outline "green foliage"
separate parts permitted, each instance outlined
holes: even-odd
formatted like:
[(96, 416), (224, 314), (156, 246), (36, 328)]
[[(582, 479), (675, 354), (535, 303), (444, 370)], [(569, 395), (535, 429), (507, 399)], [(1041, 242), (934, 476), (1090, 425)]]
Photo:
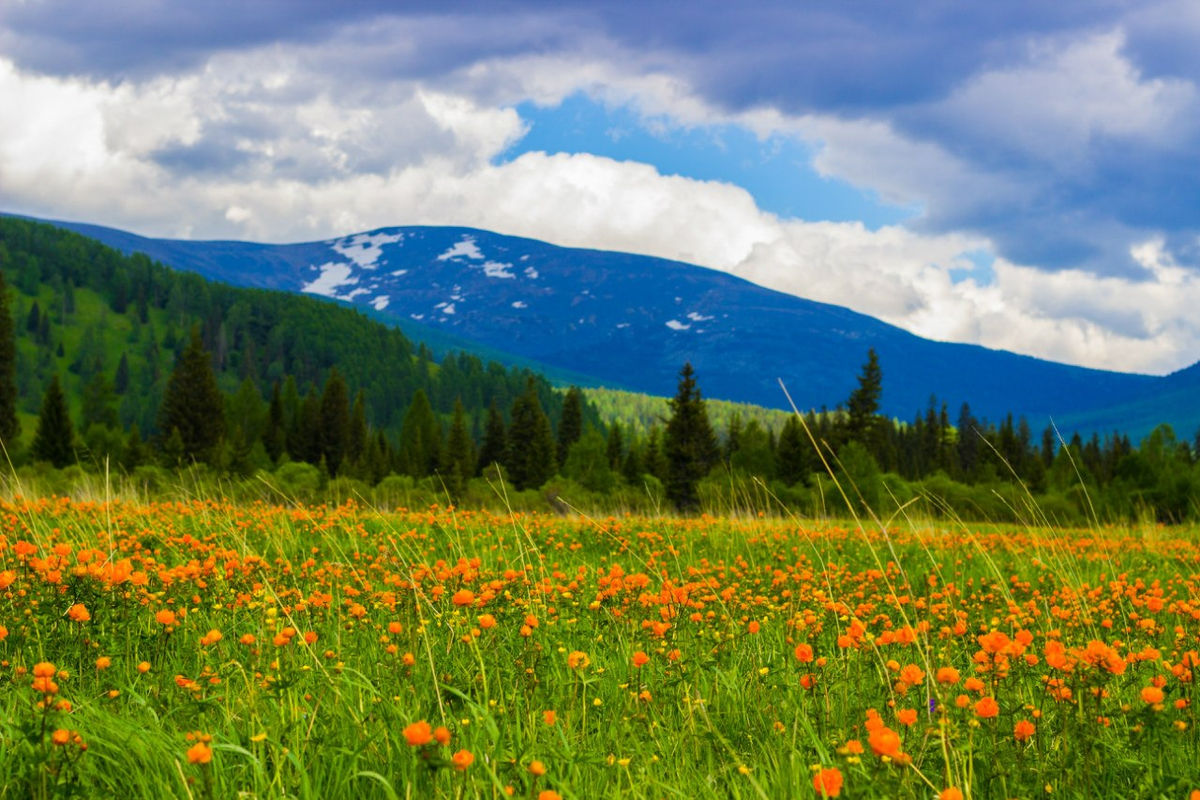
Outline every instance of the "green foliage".
[[(16, 383), (16, 340), (8, 288), (3, 276), (3, 269), (0, 269), (0, 442), (8, 452), (13, 450), (20, 432), (20, 428), (17, 416), (18, 393)], [(7, 252), (0, 248), (0, 268), (5, 267), (3, 254)]]
[(542, 408), (535, 385), (531, 380), (526, 392), (514, 402), (511, 412), (511, 422), (507, 435), (507, 450), (505, 466), (514, 485), (519, 490), (537, 488), (555, 473), (556, 466), (555, 459), (556, 446), (549, 419)]
[(708, 419), (704, 401), (697, 386), (691, 364), (686, 362), (681, 370), (677, 393), (670, 403), (671, 416), (666, 425), (663, 451), (665, 456), (667, 473), (666, 488), (668, 497), (678, 510), (693, 510), (698, 506), (697, 483), (708, 471), (715, 461), (718, 453), (716, 439)]
[(35, 460), (47, 462), (58, 468), (63, 467), (74, 460), (74, 430), (60, 382), (56, 373), (52, 379), (44, 395), (36, 433), (32, 446), (32, 455)]
[(224, 402), (211, 366), (210, 357), (200, 338), (199, 327), (194, 326), (190, 339), (168, 381), (160, 413), (160, 429), (173, 435), (178, 430), (182, 447), (181, 457), (186, 461), (201, 461), (210, 459), (225, 430)]

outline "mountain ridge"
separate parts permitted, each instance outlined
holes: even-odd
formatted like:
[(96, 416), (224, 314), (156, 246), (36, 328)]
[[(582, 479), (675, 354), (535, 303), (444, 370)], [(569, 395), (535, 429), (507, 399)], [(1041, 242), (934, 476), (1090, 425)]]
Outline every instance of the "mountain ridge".
[(869, 346), (877, 349), (884, 371), (883, 412), (908, 419), (935, 395), (955, 411), (967, 400), (976, 415), (995, 420), (1010, 411), (1039, 425), (1053, 417), (1067, 431), (1079, 420), (1089, 430), (1128, 429), (1130, 406), (1139, 408), (1134, 433), (1143, 433), (1157, 421), (1173, 423), (1187, 434), (1200, 420), (1192, 395), (1200, 382), (1200, 363), (1163, 377), (1084, 368), (976, 345), (929, 340), (850, 309), (773, 291), (732, 274), (660, 258), (555, 245), (463, 226), (390, 226), (332, 239), (277, 245), (227, 240), (205, 241), (153, 239), (92, 224), (51, 221), (127, 252), (142, 252), (166, 264), (232, 284), (315, 294), (354, 305), (401, 327), (416, 325), (581, 377), (594, 377), (594, 385), (612, 385), (660, 395), (670, 394), (677, 368), (687, 359), (695, 365), (706, 395), (778, 408), (787, 403), (775, 379), (781, 378), (801, 408), (837, 405), (850, 393)]

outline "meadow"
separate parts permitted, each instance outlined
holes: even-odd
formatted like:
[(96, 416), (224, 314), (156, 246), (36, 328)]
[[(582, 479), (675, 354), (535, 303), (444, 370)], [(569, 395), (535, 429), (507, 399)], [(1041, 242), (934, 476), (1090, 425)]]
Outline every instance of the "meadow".
[(359, 798), (805, 798), (1195, 797), (1200, 781), (1195, 679), (1200, 649), (1200, 547), (1196, 530), (1148, 525), (1070, 530), (932, 523), (840, 524), (764, 518), (565, 517), (474, 512), (444, 507), (382, 511), (362, 506), (279, 506), (219, 502), (90, 502), (53, 498), (0, 502), (0, 797)]

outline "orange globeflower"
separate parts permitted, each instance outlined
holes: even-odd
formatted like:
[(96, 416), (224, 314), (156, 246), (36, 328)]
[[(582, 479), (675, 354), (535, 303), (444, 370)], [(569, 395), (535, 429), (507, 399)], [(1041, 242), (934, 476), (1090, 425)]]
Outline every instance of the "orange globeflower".
[(198, 742), (188, 749), (186, 753), (189, 763), (202, 765), (210, 763), (212, 759), (212, 750), (205, 742)]
[(569, 668), (573, 669), (586, 668), (590, 663), (590, 659), (586, 653), (582, 651), (573, 651), (567, 655), (567, 663)]
[(406, 741), (409, 746), (417, 747), (430, 744), (433, 740), (433, 734), (431, 726), (428, 722), (422, 720), (411, 724), (406, 727), (403, 732)]
[(51, 662), (39, 662), (33, 667), (32, 674), (38, 678), (53, 678), (57, 673), (57, 667)]
[(963, 794), (957, 787), (948, 787), (938, 794), (938, 800), (963, 800)]
[(796, 659), (802, 663), (809, 663), (813, 661), (814, 655), (813, 647), (805, 643), (801, 644), (797, 645), (794, 652)]
[(1027, 740), (1033, 736), (1036, 731), (1036, 726), (1031, 722), (1027, 720), (1019, 720), (1014, 727), (1014, 738), (1018, 741), (1022, 742)]
[(111, 666), (111, 658), (107, 656), (102, 656), (96, 659), (95, 666), (96, 670), (104, 670)]
[(445, 726), (438, 726), (433, 732), (433, 738), (437, 741), (439, 745), (445, 746), (448, 745), (451, 739), (451, 733)]
[(539, 760), (530, 761), (528, 768), (529, 773), (536, 777), (539, 777), (545, 774), (546, 768), (544, 764)]
[(497, 625), (495, 617), (491, 614), (483, 614), (478, 617), (478, 623), (481, 628), (487, 630)]
[(555, 710), (545, 710), (542, 716), (544, 724), (548, 726), (551, 726), (555, 724), (557, 719), (557, 715)]
[(60, 728), (54, 731), (51, 737), (53, 743), (60, 746), (65, 745), (70, 741), (70, 730)]
[(542, 790), (538, 796), (538, 800), (561, 800), (561, 795), (553, 790)]
[(475, 597), (474, 593), (466, 589), (460, 589), (453, 594), (451, 599), (453, 604), (457, 606), (467, 606), (475, 602)]
[(903, 709), (897, 712), (897, 720), (908, 727), (916, 723), (918, 719), (918, 712), (914, 709), (908, 708), (910, 709)]
[(137, 671), (143, 675), (151, 669), (151, 664), (147, 661), (141, 661), (136, 667)]
[(812, 784), (818, 797), (829, 798), (836, 798), (840, 796), (843, 783), (843, 774), (835, 767), (822, 769), (814, 775)]
[(639, 650), (634, 653), (632, 657), (632, 662), (633, 666), (639, 668), (641, 667), (650, 661), (650, 657), (644, 652)]
[(74, 603), (68, 610), (67, 615), (72, 621), (79, 622), (86, 622), (90, 620), (91, 616), (86, 606), (82, 603)]
[(901, 750), (901, 736), (887, 727), (879, 727), (871, 731), (868, 740), (869, 745), (876, 755), (895, 757)]
[(451, 760), (454, 767), (457, 771), (465, 771), (474, 762), (474, 756), (469, 750), (461, 749), (453, 754)]
[(940, 667), (936, 673), (936, 681), (941, 684), (952, 685), (957, 684), (960, 679), (960, 674), (958, 670), (952, 667)]
[(177, 618), (174, 612), (168, 609), (164, 609), (157, 612), (154, 619), (161, 625), (168, 626), (176, 624)]
[(1162, 689), (1155, 686), (1149, 686), (1142, 689), (1140, 693), (1141, 699), (1146, 703), (1152, 705), (1162, 703), (1165, 695)]
[(981, 718), (987, 719), (996, 717), (999, 713), (1000, 709), (996, 700), (992, 696), (987, 696), (978, 701), (975, 705), (975, 713)]

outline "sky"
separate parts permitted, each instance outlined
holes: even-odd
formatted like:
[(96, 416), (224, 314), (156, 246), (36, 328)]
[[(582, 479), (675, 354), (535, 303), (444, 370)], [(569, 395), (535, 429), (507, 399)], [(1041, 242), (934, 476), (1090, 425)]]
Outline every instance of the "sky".
[(716, 3), (495, 0), (475, 3), (363, 0), (113, 0), (0, 0), (0, 211), (109, 225), (149, 236), (288, 242), (324, 239), (388, 225), (470, 225), (558, 244), (645, 253), (726, 271), (771, 288), (852, 308), (932, 339), (973, 343), (1091, 367), (1163, 374), (1200, 360), (1200, 87), (1200, 5), (1192, 0), (965, 3), (950, 0)]

